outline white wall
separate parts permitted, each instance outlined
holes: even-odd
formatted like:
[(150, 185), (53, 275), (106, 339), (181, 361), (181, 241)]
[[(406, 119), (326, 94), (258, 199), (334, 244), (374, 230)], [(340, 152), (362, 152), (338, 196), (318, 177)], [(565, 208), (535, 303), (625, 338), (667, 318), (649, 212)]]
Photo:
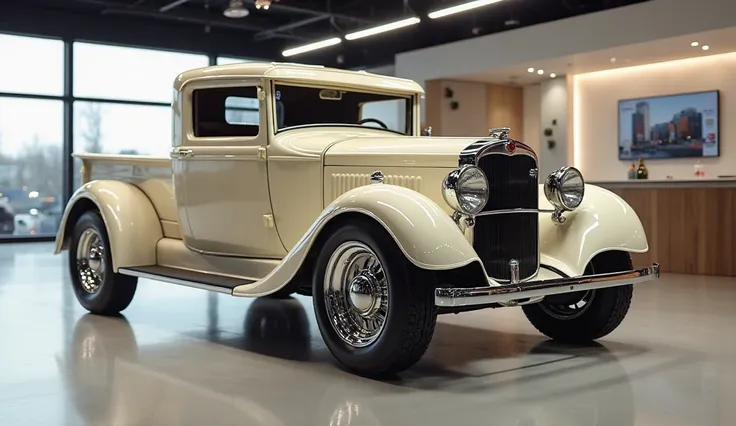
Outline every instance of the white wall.
[[(568, 164), (567, 155), (567, 126), (568, 104), (567, 82), (565, 78), (557, 78), (541, 82), (540, 91), (540, 148), (538, 152), (540, 163), (540, 176), (546, 176), (553, 171)], [(543, 133), (545, 128), (551, 128), (554, 134), (547, 138)], [(555, 146), (550, 149), (547, 141), (550, 139), (555, 141)], [(552, 124), (556, 119), (556, 125)]]
[[(736, 5), (734, 0), (652, 0), (638, 4), (523, 28), (399, 54), (396, 58), (396, 76), (417, 80), (421, 85), (426, 80), (482, 73), (492, 69), (505, 68), (540, 60), (560, 57), (660, 39), (733, 26), (736, 18)], [(452, 17), (437, 21), (437, 25), (453, 25)]]
[[(625, 99), (719, 89), (720, 93), (720, 157), (699, 159), (706, 169), (706, 177), (713, 178), (720, 174), (736, 174), (736, 53), (727, 54), (647, 65), (574, 76), (574, 147), (575, 165), (580, 168), (587, 180), (625, 180), (630, 161), (618, 161), (618, 100)], [(693, 178), (693, 167), (698, 158), (680, 159), (648, 160), (649, 179), (665, 179), (668, 174), (677, 179)]]
[(522, 142), (530, 146), (535, 152), (539, 152), (541, 137), (541, 86), (538, 84), (523, 87), (523, 103), (524, 111), (523, 124), (524, 122), (523, 131)]

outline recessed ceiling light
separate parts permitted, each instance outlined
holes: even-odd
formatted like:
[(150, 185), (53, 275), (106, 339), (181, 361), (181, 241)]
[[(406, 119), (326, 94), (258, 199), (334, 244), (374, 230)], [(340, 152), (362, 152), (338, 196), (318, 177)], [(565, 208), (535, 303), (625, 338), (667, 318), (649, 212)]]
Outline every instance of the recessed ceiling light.
[(550, 78), (554, 78), (552, 79), (556, 78), (556, 74), (554, 73), (550, 73)]
[(531, 67), (526, 70), (530, 73), (532, 73), (536, 70), (535, 69)]
[(616, 63), (617, 59), (618, 58), (612, 57), (610, 59), (611, 64), (612, 63)]
[(703, 45), (702, 48), (702, 50), (706, 51), (710, 49), (709, 45)]
[(537, 71), (537, 74), (542, 75), (544, 74), (544, 70), (540, 69)]
[(691, 41), (691, 46), (694, 47), (695, 47), (699, 46), (699, 42), (695, 41), (693, 41), (692, 43)]

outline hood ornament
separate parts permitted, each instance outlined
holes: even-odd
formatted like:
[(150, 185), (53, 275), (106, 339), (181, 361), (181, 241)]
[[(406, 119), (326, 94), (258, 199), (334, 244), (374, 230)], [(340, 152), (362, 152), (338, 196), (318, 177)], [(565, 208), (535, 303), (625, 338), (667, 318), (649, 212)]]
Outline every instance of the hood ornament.
[(504, 139), (508, 137), (508, 133), (512, 130), (508, 127), (502, 127), (500, 128), (493, 128), (489, 129), (489, 136), (495, 138), (500, 139)]

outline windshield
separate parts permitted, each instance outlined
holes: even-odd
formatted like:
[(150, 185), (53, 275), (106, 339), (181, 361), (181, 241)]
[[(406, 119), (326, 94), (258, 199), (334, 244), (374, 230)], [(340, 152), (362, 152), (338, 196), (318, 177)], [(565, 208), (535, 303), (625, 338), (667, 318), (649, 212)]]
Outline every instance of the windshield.
[(325, 126), (336, 125), (363, 126), (387, 130), (407, 135), (412, 135), (412, 96), (387, 95), (354, 91), (282, 85), (276, 84), (275, 89), (277, 130), (301, 126)]

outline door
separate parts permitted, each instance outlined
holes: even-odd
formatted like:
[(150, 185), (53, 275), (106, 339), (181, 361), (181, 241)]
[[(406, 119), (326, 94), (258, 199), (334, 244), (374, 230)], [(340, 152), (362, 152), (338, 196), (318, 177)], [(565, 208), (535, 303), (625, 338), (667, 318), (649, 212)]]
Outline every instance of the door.
[(269, 192), (267, 163), (265, 155), (267, 142), (267, 112), (265, 99), (257, 82), (244, 83), (240, 79), (237, 86), (228, 83), (197, 85), (185, 88), (184, 99), (191, 100), (183, 105), (182, 114), (189, 118), (183, 120), (182, 144), (172, 151), (176, 189), (183, 239), (189, 248), (208, 254), (264, 258), (282, 258), (286, 253), (273, 224)]

